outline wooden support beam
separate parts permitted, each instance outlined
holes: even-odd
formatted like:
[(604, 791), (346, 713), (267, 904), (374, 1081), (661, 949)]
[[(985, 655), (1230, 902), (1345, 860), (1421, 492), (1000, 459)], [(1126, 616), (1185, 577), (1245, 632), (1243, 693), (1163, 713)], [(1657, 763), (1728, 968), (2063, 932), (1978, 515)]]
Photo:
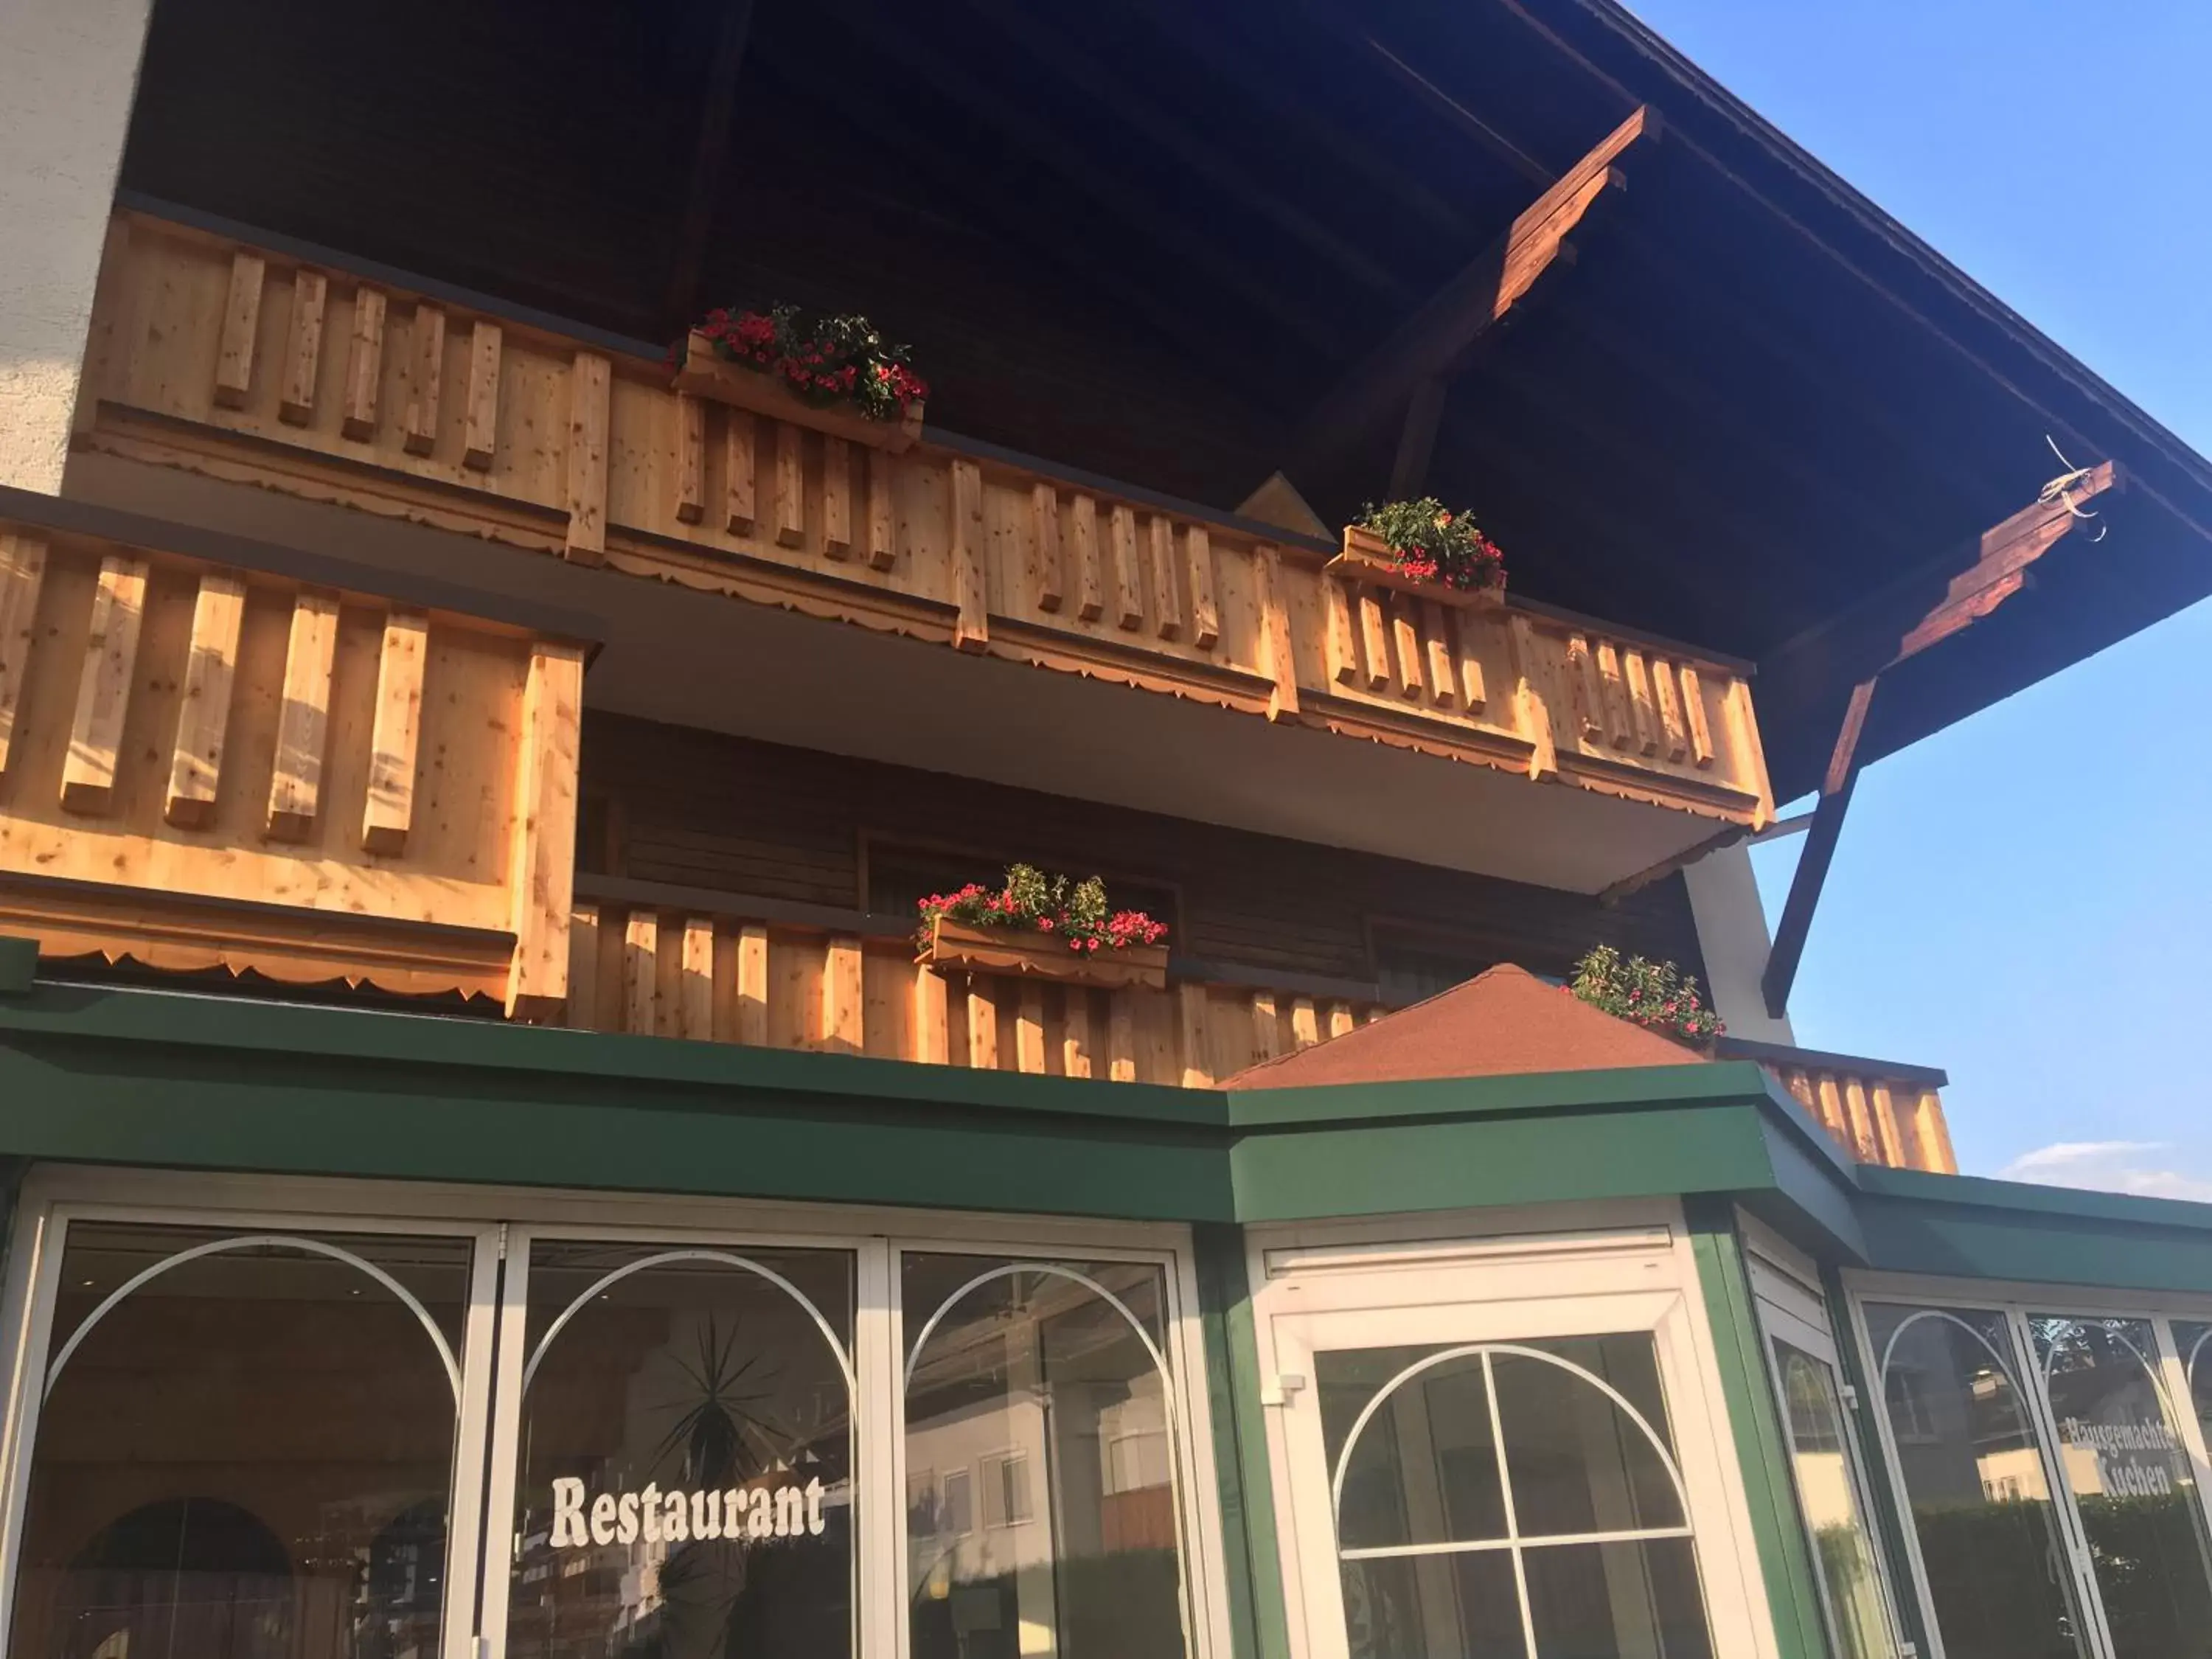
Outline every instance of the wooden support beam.
[(1124, 988), (1110, 993), (1109, 1004), (1108, 1079), (1114, 1081), (1133, 1081), (1137, 1079), (1134, 994)]
[(925, 963), (917, 963), (914, 970), (911, 1047), (910, 1058), (918, 1063), (950, 1064), (947, 981), (933, 968)]
[(801, 547), (805, 540), (804, 491), (804, 453), (805, 429), (790, 422), (774, 422), (774, 471), (772, 499), (775, 524), (775, 538), (778, 545), (793, 548)]
[(733, 1040), (741, 1044), (763, 1047), (768, 1042), (768, 1005), (770, 940), (766, 927), (749, 922), (740, 927), (737, 939), (734, 965), (734, 1001)]
[(363, 850), (387, 857), (404, 852), (411, 824), (421, 726), (424, 675), (428, 647), (428, 618), (419, 612), (395, 611), (387, 617), (380, 649), (368, 787), (362, 835)]
[(274, 840), (303, 842), (312, 831), (319, 811), (340, 606), (336, 595), (309, 590), (300, 592), (295, 601), (288, 642), (273, 773), (266, 819), (267, 834)]
[(1210, 1038), (1210, 1000), (1206, 985), (1186, 982), (1176, 988), (1178, 1037), (1181, 1059), (1181, 1081), (1182, 1087), (1212, 1087), (1215, 1080)]
[(692, 161), (664, 308), (664, 337), (677, 337), (701, 315), (700, 289), (719, 187), (728, 155), (737, 91), (749, 40), (754, 0), (723, 0), (720, 26), (708, 67), (694, 142)]
[(1217, 592), (1214, 559), (1209, 532), (1204, 526), (1194, 524), (1185, 526), (1183, 532), (1185, 573), (1190, 597), (1191, 642), (1200, 650), (1212, 651), (1219, 641), (1219, 605)]
[(28, 660), (35, 636), (36, 616), (48, 557), (47, 543), (42, 538), (15, 532), (0, 532), (0, 775), (4, 775), (9, 764), (27, 673)]
[(1103, 614), (1104, 603), (1098, 544), (1098, 519), (1096, 500), (1079, 492), (1073, 496), (1064, 521), (1066, 535), (1065, 556), (1073, 567), (1073, 585), (1076, 598), (1076, 614), (1079, 621), (1095, 621)]
[(993, 980), (981, 974), (967, 975), (965, 1032), (967, 1063), (971, 1069), (999, 1069), (999, 1052), (996, 994)]
[(896, 562), (896, 540), (893, 490), (894, 458), (886, 452), (871, 447), (866, 455), (866, 523), (867, 558), (871, 569), (890, 571)]
[(67, 811), (88, 814), (104, 812), (112, 805), (118, 751), (133, 681), (148, 581), (148, 564), (143, 560), (112, 554), (103, 560), (98, 577), (85, 661), (81, 674), (68, 753), (62, 776), (61, 805)]
[(1437, 374), (1420, 381), (1413, 390), (1395, 455), (1388, 492), (1390, 501), (1404, 501), (1420, 497), (1431, 462), (1437, 437), (1451, 383), (1446, 376)]
[[(684, 922), (680, 945), (679, 986), (675, 1035), (688, 1040), (708, 1041), (714, 1038), (715, 929), (712, 918), (690, 916)], [(569, 995), (572, 1003), (576, 994), (573, 969)]]
[(1061, 1074), (1070, 1077), (1088, 1078), (1093, 1076), (1094, 1066), (1091, 993), (1081, 986), (1064, 987), (1061, 1028)]
[(860, 939), (852, 936), (833, 936), (828, 942), (822, 979), (822, 1046), (827, 1052), (860, 1054), (864, 1048), (864, 964)]
[(1156, 630), (1161, 639), (1170, 641), (1180, 640), (1183, 628), (1182, 609), (1174, 552), (1174, 528), (1172, 520), (1164, 514), (1151, 514), (1147, 521), (1148, 566), (1151, 580)]
[[(1604, 192), (1626, 182), (1616, 163), (1641, 140), (1656, 138), (1660, 124), (1656, 112), (1639, 106), (1537, 198), (1490, 247), (1420, 307), (1373, 350), (1345, 374), (1310, 414), (1292, 442), (1293, 472), (1326, 465), (1360, 439), (1387, 415), (1420, 392), (1440, 411), (1443, 394), (1424, 390), (1450, 379), (1477, 340), (1513, 307), (1559, 256), (1566, 238)], [(1420, 447), (1401, 442), (1401, 451), (1409, 465)], [(1432, 429), (1435, 413), (1425, 416)], [(1410, 421), (1408, 436), (1419, 437)]]
[(725, 526), (730, 532), (748, 537), (754, 532), (757, 519), (757, 422), (750, 412), (733, 408), (725, 410)]
[(676, 516), (680, 523), (696, 525), (704, 521), (706, 493), (706, 401), (690, 394), (680, 393), (676, 398), (678, 465)]
[(651, 1036), (659, 1034), (658, 960), (659, 946), (659, 917), (649, 909), (633, 910), (626, 920), (623, 943), (623, 1030), (630, 1034)]
[(1124, 503), (1115, 503), (1109, 513), (1110, 550), (1115, 592), (1115, 618), (1117, 628), (1132, 631), (1141, 626), (1143, 617), (1134, 511)]
[(599, 1000), (599, 964), (601, 916), (596, 905), (579, 905), (572, 918), (569, 933), (569, 994), (563, 1010), (562, 1025), (570, 1030), (605, 1030)]
[(227, 573), (210, 571), (202, 577), (198, 589), (164, 811), (167, 822), (183, 828), (203, 828), (212, 822), (220, 781), (246, 599), (246, 583)]
[(1763, 1000), (1771, 1018), (1783, 1018), (1808, 934), (1813, 915), (1830, 866), (1856, 779), (1856, 769), (1850, 773), (1839, 791), (1822, 796), (1806, 839), (1761, 980)]
[(822, 441), (823, 460), (823, 552), (827, 558), (842, 562), (850, 558), (852, 550), (852, 447), (849, 440), (825, 434)]
[(1254, 566), (1260, 627), (1261, 669), (1273, 682), (1268, 717), (1279, 720), (1295, 717), (1300, 710), (1295, 656), (1281, 573), (1279, 550), (1270, 544), (1255, 549)]
[(1016, 1070), (1025, 1074), (1042, 1074), (1046, 1069), (1045, 1015), (1042, 986), (1025, 979), (1022, 985), (1017, 1006), (1015, 1024)]

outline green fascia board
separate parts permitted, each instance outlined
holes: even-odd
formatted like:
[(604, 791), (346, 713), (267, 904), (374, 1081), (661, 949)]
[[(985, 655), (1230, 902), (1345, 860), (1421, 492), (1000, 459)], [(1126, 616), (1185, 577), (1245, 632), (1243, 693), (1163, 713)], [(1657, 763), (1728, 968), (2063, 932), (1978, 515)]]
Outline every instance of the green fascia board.
[(1239, 1091), (1227, 1093), (1228, 1121), (1235, 1127), (1254, 1130), (1358, 1120), (1373, 1121), (1674, 1103), (1764, 1101), (1768, 1096), (1765, 1076), (1757, 1066), (1747, 1062), (1720, 1062), (1704, 1066), (1683, 1065)]

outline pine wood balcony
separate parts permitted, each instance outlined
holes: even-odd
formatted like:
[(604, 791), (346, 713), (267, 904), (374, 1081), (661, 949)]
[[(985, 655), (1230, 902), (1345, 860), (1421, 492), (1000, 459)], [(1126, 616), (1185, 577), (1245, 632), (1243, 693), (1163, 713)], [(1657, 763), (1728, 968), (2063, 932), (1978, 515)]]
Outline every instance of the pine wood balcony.
[(505, 316), (161, 218), (125, 212), (115, 221), (100, 282), (77, 440), (80, 448), (358, 508), (738, 599), (1393, 745), (1656, 809), (1590, 885), (1624, 877), (1731, 827), (1761, 827), (1772, 811), (1747, 670), (1686, 649), (1522, 605), (1459, 612), (1322, 572), (1332, 549), (930, 433), (899, 456), (672, 392), (666, 366)]
[(488, 995), (522, 1018), (557, 1012), (565, 996), (584, 647), (544, 627), (450, 608), (462, 596), (432, 584), (391, 585), (376, 571), (9, 490), (0, 501), (0, 933), (34, 937), (49, 959), (95, 955), (168, 969), (225, 969), (295, 984), (343, 980), (400, 993)]
[(1086, 988), (1014, 974), (942, 971), (918, 961), (909, 921), (674, 890), (627, 879), (580, 877), (572, 929), (568, 1024), (579, 1029), (725, 1042), (812, 1052), (850, 1054), (1031, 1073), (1206, 1088), (1244, 1068), (1342, 1034), (1385, 1012), (1371, 988), (1205, 969), (1163, 989)]

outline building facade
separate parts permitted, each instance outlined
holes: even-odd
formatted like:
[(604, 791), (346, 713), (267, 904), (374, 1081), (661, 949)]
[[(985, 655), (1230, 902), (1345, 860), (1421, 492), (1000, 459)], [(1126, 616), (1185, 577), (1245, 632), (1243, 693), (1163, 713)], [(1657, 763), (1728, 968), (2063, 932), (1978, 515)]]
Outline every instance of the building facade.
[[(1960, 1176), (1934, 1069), (1797, 1046), (1786, 1000), (1858, 769), (2200, 597), (2212, 470), (1604, 0), (1188, 15), (1145, 1), (1079, 17), (982, 3), (419, 6), (303, 16), (246, 0), (31, 1), (0, 77), (0, 617), (1, 1639), (10, 1659), (723, 1659), (755, 1653), (890, 1659), (2183, 1659), (2212, 1630), (2212, 1208)], [(886, 421), (698, 343), (708, 313), (788, 301), (899, 329), (932, 384)], [(1167, 928), (1161, 944), (921, 921), (930, 901), (1019, 863), (1088, 877)], [(1363, 501), (1467, 502), (1511, 564), (1505, 590), (1462, 591), (1375, 561)], [(1696, 975), (1730, 1031), (1686, 1044), (1559, 990), (1598, 945)], [(1803, 869), (1770, 942), (1746, 845), (1812, 795)]]

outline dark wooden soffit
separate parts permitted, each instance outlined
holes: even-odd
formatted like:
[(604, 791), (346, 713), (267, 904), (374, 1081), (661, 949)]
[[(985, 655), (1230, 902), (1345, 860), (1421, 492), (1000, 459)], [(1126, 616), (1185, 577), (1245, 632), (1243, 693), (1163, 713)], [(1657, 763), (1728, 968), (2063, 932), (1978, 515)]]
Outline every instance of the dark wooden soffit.
[[(1775, 673), (1852, 675), (1853, 686), (1762, 979), (1763, 998), (1770, 1017), (1783, 1017), (1862, 764), (1858, 746), (1882, 672), (1942, 642), (1990, 614), (2025, 586), (2032, 564), (2088, 516), (2082, 504), (2124, 484), (2124, 474), (2109, 460), (2052, 479), (2033, 502), (1988, 531), (1972, 546), (1885, 588), (1782, 648), (1774, 657)], [(1914, 599), (1952, 570), (1933, 605)]]
[(727, 5), (708, 75), (663, 316), (664, 333), (676, 338), (701, 314), (700, 285), (720, 181), (728, 154), (738, 82), (750, 33), (754, 0), (726, 0)]
[(1471, 348), (1522, 299), (1561, 255), (1569, 235), (1607, 190), (1624, 186), (1626, 177), (1615, 164), (1640, 140), (1657, 137), (1661, 125), (1656, 112), (1640, 106), (1540, 196), (1485, 252), (1419, 307), (1339, 381), (1315, 408), (1291, 441), (1291, 472), (1324, 466), (1370, 431), (1375, 424), (1429, 388), (1428, 404), (1440, 403), (1439, 387), (1462, 368)]

